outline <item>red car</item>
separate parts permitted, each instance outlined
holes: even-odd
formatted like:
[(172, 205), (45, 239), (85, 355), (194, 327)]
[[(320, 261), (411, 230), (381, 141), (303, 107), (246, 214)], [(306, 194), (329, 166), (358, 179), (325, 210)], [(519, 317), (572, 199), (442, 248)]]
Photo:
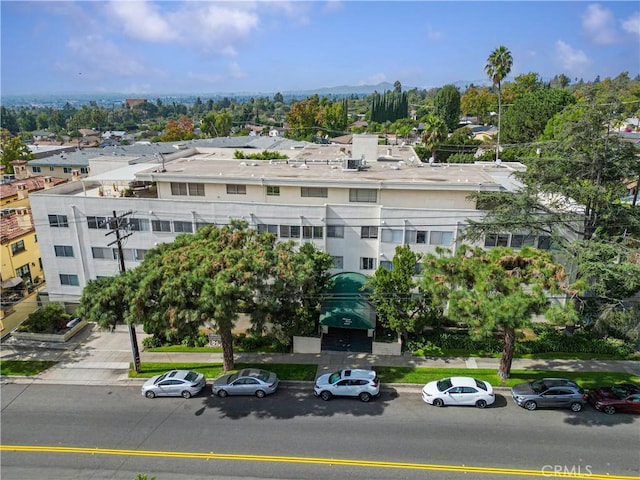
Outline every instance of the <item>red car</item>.
[(587, 399), (589, 403), (597, 409), (607, 414), (611, 415), (619, 411), (621, 412), (640, 413), (640, 386), (630, 383), (625, 383), (606, 387), (600, 387), (589, 391)]

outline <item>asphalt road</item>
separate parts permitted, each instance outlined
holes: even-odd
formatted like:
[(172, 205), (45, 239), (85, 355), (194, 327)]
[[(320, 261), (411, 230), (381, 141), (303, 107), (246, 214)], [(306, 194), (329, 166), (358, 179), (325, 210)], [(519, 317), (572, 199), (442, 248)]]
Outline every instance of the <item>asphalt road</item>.
[[(284, 386), (274, 395), (263, 399), (248, 397), (218, 398), (203, 394), (189, 400), (178, 398), (145, 399), (136, 387), (97, 387), (7, 384), (1, 389), (1, 472), (3, 480), (46, 479), (134, 479), (138, 473), (173, 480), (208, 478), (245, 479), (416, 479), (551, 478), (554, 471), (561, 474), (558, 478), (599, 478), (640, 477), (640, 416), (620, 414), (609, 417), (588, 407), (577, 414), (568, 410), (526, 411), (514, 405), (509, 397), (499, 396), (495, 406), (482, 410), (471, 407), (436, 408), (422, 403), (417, 388), (412, 391), (390, 389), (368, 404), (349, 399), (334, 399), (328, 403), (314, 397), (309, 386), (303, 388)], [(464, 474), (464, 469), (478, 469)]]

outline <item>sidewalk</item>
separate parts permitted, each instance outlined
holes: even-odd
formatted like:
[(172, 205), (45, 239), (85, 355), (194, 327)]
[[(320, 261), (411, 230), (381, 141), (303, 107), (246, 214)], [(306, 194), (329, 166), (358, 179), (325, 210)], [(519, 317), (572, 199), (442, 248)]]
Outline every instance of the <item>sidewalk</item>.
[[(128, 378), (128, 371), (132, 358), (129, 335), (126, 326), (119, 326), (114, 332), (105, 332), (90, 324), (70, 341), (53, 349), (51, 344), (21, 344), (9, 338), (2, 342), (0, 356), (3, 360), (49, 360), (58, 362), (55, 366), (31, 378), (2, 377), (2, 383), (74, 384), (81, 385), (140, 385), (144, 380)], [(480, 368), (497, 369), (500, 360), (496, 358), (442, 358), (438, 357), (426, 358), (406, 356), (385, 356), (360, 353), (325, 352), (316, 354), (234, 353), (236, 363), (297, 363), (318, 365), (317, 375), (345, 367), (397, 366), (467, 368), (471, 370)], [(640, 361), (556, 360), (515, 359), (511, 368), (565, 371), (594, 371), (623, 372), (640, 375)], [(222, 353), (212, 353), (145, 352), (141, 348), (140, 356), (142, 362), (163, 362), (172, 363), (187, 362), (222, 363)], [(147, 335), (137, 331), (139, 346)]]

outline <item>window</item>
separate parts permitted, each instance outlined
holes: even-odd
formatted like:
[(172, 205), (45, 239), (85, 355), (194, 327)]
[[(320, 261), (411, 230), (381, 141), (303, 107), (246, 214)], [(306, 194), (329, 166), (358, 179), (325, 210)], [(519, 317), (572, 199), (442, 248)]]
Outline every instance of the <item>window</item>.
[(246, 185), (227, 184), (226, 187), (227, 194), (240, 194), (242, 195), (246, 194)]
[(41, 173), (41, 167), (39, 166), (32, 166), (32, 171), (35, 173)]
[(58, 257), (73, 257), (73, 250), (72, 246), (59, 245), (55, 245), (57, 246), (54, 246), (55, 254)]
[(280, 237), (283, 238), (300, 238), (300, 234), (301, 230), (300, 226), (280, 225)]
[(68, 227), (68, 223), (67, 216), (65, 215), (48, 215), (49, 223), (50, 227)]
[(132, 231), (149, 231), (150, 229), (150, 223), (148, 219), (134, 218), (130, 218), (129, 221), (129, 229)]
[(365, 239), (367, 238), (374, 239), (378, 238), (378, 227), (376, 226), (362, 226), (361, 229), (361, 238)]
[(186, 196), (187, 194), (187, 185), (188, 184), (184, 183), (171, 182), (171, 193), (172, 195), (181, 196)]
[(488, 234), (485, 239), (485, 247), (494, 247), (499, 246), (506, 247), (508, 244), (508, 234)]
[(88, 167), (81, 167), (80, 169), (80, 173), (83, 174), (88, 174), (89, 172), (89, 171)]
[(258, 234), (259, 233), (264, 233), (266, 232), (271, 233), (277, 235), (278, 233), (278, 225), (272, 224), (263, 224), (261, 223), (257, 225)]
[(25, 277), (29, 277), (30, 279), (30, 269), (28, 264), (25, 264), (15, 270), (16, 274), (16, 277), (22, 278)]
[(205, 191), (204, 184), (196, 183), (189, 183), (188, 185), (189, 195), (192, 196), (205, 196)]
[(349, 194), (349, 202), (358, 202), (377, 203), (377, 191), (373, 189), (350, 189)]
[(215, 225), (215, 223), (200, 222), (196, 222), (196, 231), (200, 230), (210, 225)]
[(54, 170), (55, 172), (55, 167), (53, 166), (49, 166), (49, 171), (53, 172)]
[(392, 261), (381, 261), (380, 264), (381, 267), (386, 269), (389, 270), (393, 270), (393, 265)]
[(146, 249), (133, 249), (133, 259), (136, 261), (143, 261), (146, 255), (147, 251)]
[(321, 226), (303, 226), (303, 238), (310, 239), (310, 238), (319, 239), (323, 238), (323, 227)]
[(306, 197), (327, 198), (328, 196), (328, 192), (327, 188), (323, 187), (301, 187), (301, 197), (306, 198)]
[(520, 248), (524, 246), (534, 246), (534, 236), (530, 235), (515, 234), (511, 236), (511, 247), (516, 248)]
[(538, 248), (542, 250), (549, 250), (551, 247), (552, 241), (550, 236), (539, 236), (538, 239)]
[(174, 221), (174, 231), (177, 233), (193, 233), (193, 226), (191, 222), (181, 221)]
[(96, 247), (92, 247), (92, 255), (94, 259), (111, 259), (113, 258), (111, 249), (107, 248)]
[(344, 238), (344, 226), (340, 225), (328, 225), (327, 228), (327, 237), (330, 238)]
[(67, 174), (71, 174), (73, 170), (73, 168), (71, 167), (63, 167), (63, 172)]
[(151, 224), (152, 226), (152, 231), (157, 232), (171, 232), (171, 222), (167, 220), (152, 220)]
[(451, 245), (453, 241), (453, 232), (439, 231), (432, 231), (430, 234), (430, 238), (429, 245)]
[(332, 257), (333, 261), (333, 267), (337, 269), (343, 269), (344, 267), (344, 257), (342, 256), (334, 256)]
[(88, 228), (91, 229), (106, 229), (108, 228), (107, 219), (106, 217), (87, 216)]
[(280, 187), (278, 186), (267, 186), (266, 188), (266, 192), (267, 196), (279, 196), (280, 194)]
[(403, 235), (403, 231), (400, 229), (395, 229), (383, 228), (381, 234), (381, 242), (394, 243), (398, 244), (402, 243)]
[(60, 281), (62, 285), (77, 286), (79, 286), (78, 276), (73, 274), (59, 274)]
[(25, 247), (24, 240), (20, 240), (16, 242), (11, 244), (11, 251), (12, 255), (16, 255), (18, 253), (25, 251)]
[(375, 258), (365, 257), (361, 257), (360, 260), (360, 266), (362, 270), (373, 270), (377, 267), (375, 267), (376, 260)]
[(405, 233), (405, 243), (409, 244), (413, 243), (418, 244), (425, 244), (427, 236), (427, 231), (423, 230), (407, 230)]

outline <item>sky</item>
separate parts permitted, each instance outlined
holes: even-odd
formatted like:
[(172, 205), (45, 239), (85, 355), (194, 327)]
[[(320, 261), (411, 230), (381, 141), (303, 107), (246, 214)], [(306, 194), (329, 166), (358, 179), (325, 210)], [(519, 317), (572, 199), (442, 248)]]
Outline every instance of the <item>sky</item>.
[(9, 95), (116, 93), (141, 96), (156, 93), (274, 93), (400, 81), (404, 89), (438, 87), (452, 83), (488, 83), (484, 68), (491, 51), (504, 44), (512, 53), (513, 65), (509, 78), (535, 71), (544, 81), (562, 73), (574, 80), (613, 77), (627, 71), (632, 78), (640, 73), (640, 2), (524, 1), (366, 1), (344, 0), (314, 1), (149, 1), (137, 0), (101, 1), (0, 1), (0, 6), (1, 57), (0, 94)]

